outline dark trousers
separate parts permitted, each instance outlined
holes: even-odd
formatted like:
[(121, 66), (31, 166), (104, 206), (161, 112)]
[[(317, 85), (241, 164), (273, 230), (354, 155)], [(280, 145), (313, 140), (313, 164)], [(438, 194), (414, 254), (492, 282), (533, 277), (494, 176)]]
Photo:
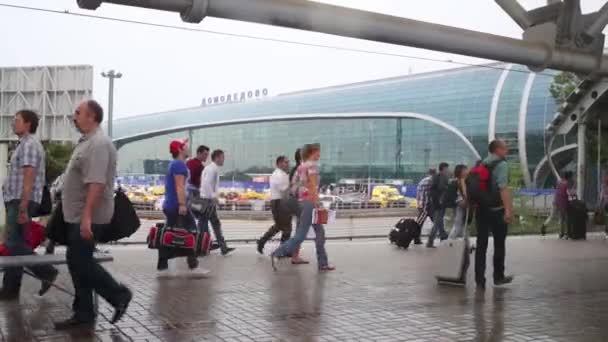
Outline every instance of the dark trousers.
[(418, 224), (418, 228), (415, 237), (416, 241), (420, 241), (422, 229), (425, 222), (427, 218), (431, 218), (431, 222), (433, 220), (431, 208), (428, 205), (427, 208), (418, 208), (418, 215), (416, 219), (416, 221)]
[(274, 223), (264, 235), (259, 240), (262, 245), (272, 238), (280, 232), (282, 232), (281, 239), (281, 243), (282, 243), (290, 239), (292, 230), (291, 217), (290, 213), (284, 208), (280, 206), (281, 200), (271, 200), (271, 209), (273, 217)]
[(199, 228), (202, 231), (209, 231), (209, 224), (211, 224), (216, 240), (220, 247), (222, 252), (226, 252), (228, 248), (223, 235), (222, 231), (221, 222), (218, 216), (217, 211), (217, 205), (210, 199), (203, 199), (204, 204), (203, 207), (205, 208), (199, 219)]
[[(6, 245), (11, 256), (30, 255), (34, 254), (33, 250), (28, 246), (25, 240), (25, 233), (26, 225), (17, 224), (20, 200), (14, 200), (5, 203), (6, 211), (6, 227), (8, 231), (8, 237)], [(23, 271), (22, 267), (6, 268), (3, 280), (3, 290), (10, 292), (19, 292), (21, 286)], [(50, 279), (57, 271), (53, 266), (47, 265), (39, 265), (26, 267), (38, 278), (44, 280)], [(37, 213), (39, 205), (34, 202), (29, 202), (28, 212), (29, 218)]]
[[(96, 315), (93, 298), (93, 290), (113, 306), (118, 305), (127, 293), (127, 288), (121, 285), (100, 265), (93, 259), (93, 253), (95, 246), (95, 242), (82, 239), (80, 232), (80, 224), (68, 224), (68, 243), (66, 255), (68, 267), (72, 280), (75, 291), (75, 299), (72, 307), (74, 311), (74, 318), (83, 321), (90, 321), (94, 320)], [(105, 228), (108, 225), (93, 225), (92, 230), (95, 232)]]
[[(175, 227), (186, 228), (191, 231), (197, 231), (197, 226), (193, 215), (190, 211), (185, 215), (179, 215), (178, 209), (163, 209), (163, 212), (166, 218), (166, 225), (170, 227)], [(158, 252), (158, 262), (157, 269), (166, 269), (168, 266), (168, 260), (176, 257), (180, 257), (196, 258), (195, 251), (192, 251), (185, 255), (176, 253), (175, 249), (167, 248), (160, 245)]]
[(505, 268), (505, 245), (508, 228), (508, 226), (504, 221), (504, 210), (478, 210), (476, 214), (477, 226), (477, 243), (475, 259), (475, 275), (477, 283), (485, 283), (486, 258), (489, 234), (492, 233), (494, 242), (494, 254), (493, 259), (494, 271), (493, 276), (495, 281), (504, 278)]

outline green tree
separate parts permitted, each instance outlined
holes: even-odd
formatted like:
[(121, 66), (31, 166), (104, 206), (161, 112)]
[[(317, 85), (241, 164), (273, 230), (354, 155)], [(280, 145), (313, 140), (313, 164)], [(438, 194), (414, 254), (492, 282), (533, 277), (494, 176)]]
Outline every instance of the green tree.
[(509, 187), (513, 189), (520, 189), (524, 187), (524, 176), (522, 171), (521, 166), (519, 163), (509, 163)]
[(70, 143), (44, 142), (43, 145), (45, 150), (46, 156), (46, 180), (49, 185), (60, 175), (64, 172), (72, 154), (74, 147), (74, 145)]
[(559, 72), (554, 78), (550, 86), (549, 90), (552, 96), (556, 101), (557, 105), (562, 105), (566, 100), (569, 95), (574, 91), (581, 80), (574, 73), (566, 72)]

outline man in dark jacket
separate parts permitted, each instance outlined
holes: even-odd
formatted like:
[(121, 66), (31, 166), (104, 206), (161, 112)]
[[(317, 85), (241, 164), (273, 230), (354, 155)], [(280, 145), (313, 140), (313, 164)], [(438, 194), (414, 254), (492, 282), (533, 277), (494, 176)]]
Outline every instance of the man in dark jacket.
[(430, 191), (431, 197), (431, 204), (433, 215), (433, 226), (427, 244), (427, 248), (434, 248), (434, 241), (438, 233), (441, 240), (447, 239), (448, 235), (444, 227), (444, 218), (446, 209), (443, 202), (443, 198), (447, 190), (450, 176), (449, 164), (444, 162), (439, 165), (439, 173), (433, 177), (432, 183)]

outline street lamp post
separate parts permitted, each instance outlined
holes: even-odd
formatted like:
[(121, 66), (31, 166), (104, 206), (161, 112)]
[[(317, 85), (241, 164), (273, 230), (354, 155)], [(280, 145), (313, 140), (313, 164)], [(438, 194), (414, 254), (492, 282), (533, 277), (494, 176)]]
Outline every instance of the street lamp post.
[(112, 129), (113, 131), (113, 108), (114, 86), (114, 79), (118, 79), (122, 77), (122, 73), (113, 71), (115, 70), (109, 70), (111, 71), (101, 73), (102, 77), (109, 79), (109, 88), (108, 111), (108, 135), (111, 139), (113, 135)]

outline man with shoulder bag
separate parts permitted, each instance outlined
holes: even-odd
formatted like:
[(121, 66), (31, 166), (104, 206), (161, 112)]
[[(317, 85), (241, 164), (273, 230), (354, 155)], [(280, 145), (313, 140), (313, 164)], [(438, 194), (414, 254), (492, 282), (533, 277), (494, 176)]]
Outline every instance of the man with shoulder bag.
[(88, 100), (82, 102), (75, 111), (73, 120), (76, 128), (83, 134), (74, 150), (65, 174), (62, 195), (62, 208), (64, 219), (68, 229), (66, 257), (75, 292), (72, 317), (64, 321), (54, 323), (57, 330), (86, 327), (93, 328), (96, 318), (96, 313), (93, 300), (93, 290), (97, 293), (115, 309), (111, 320), (112, 324), (118, 322), (124, 315), (132, 299), (132, 292), (124, 285), (118, 283), (93, 257), (96, 235), (100, 236), (104, 230), (109, 230), (114, 212), (114, 182), (116, 175), (117, 152), (110, 138), (105, 134), (100, 126), (103, 119), (103, 109), (95, 100)]

